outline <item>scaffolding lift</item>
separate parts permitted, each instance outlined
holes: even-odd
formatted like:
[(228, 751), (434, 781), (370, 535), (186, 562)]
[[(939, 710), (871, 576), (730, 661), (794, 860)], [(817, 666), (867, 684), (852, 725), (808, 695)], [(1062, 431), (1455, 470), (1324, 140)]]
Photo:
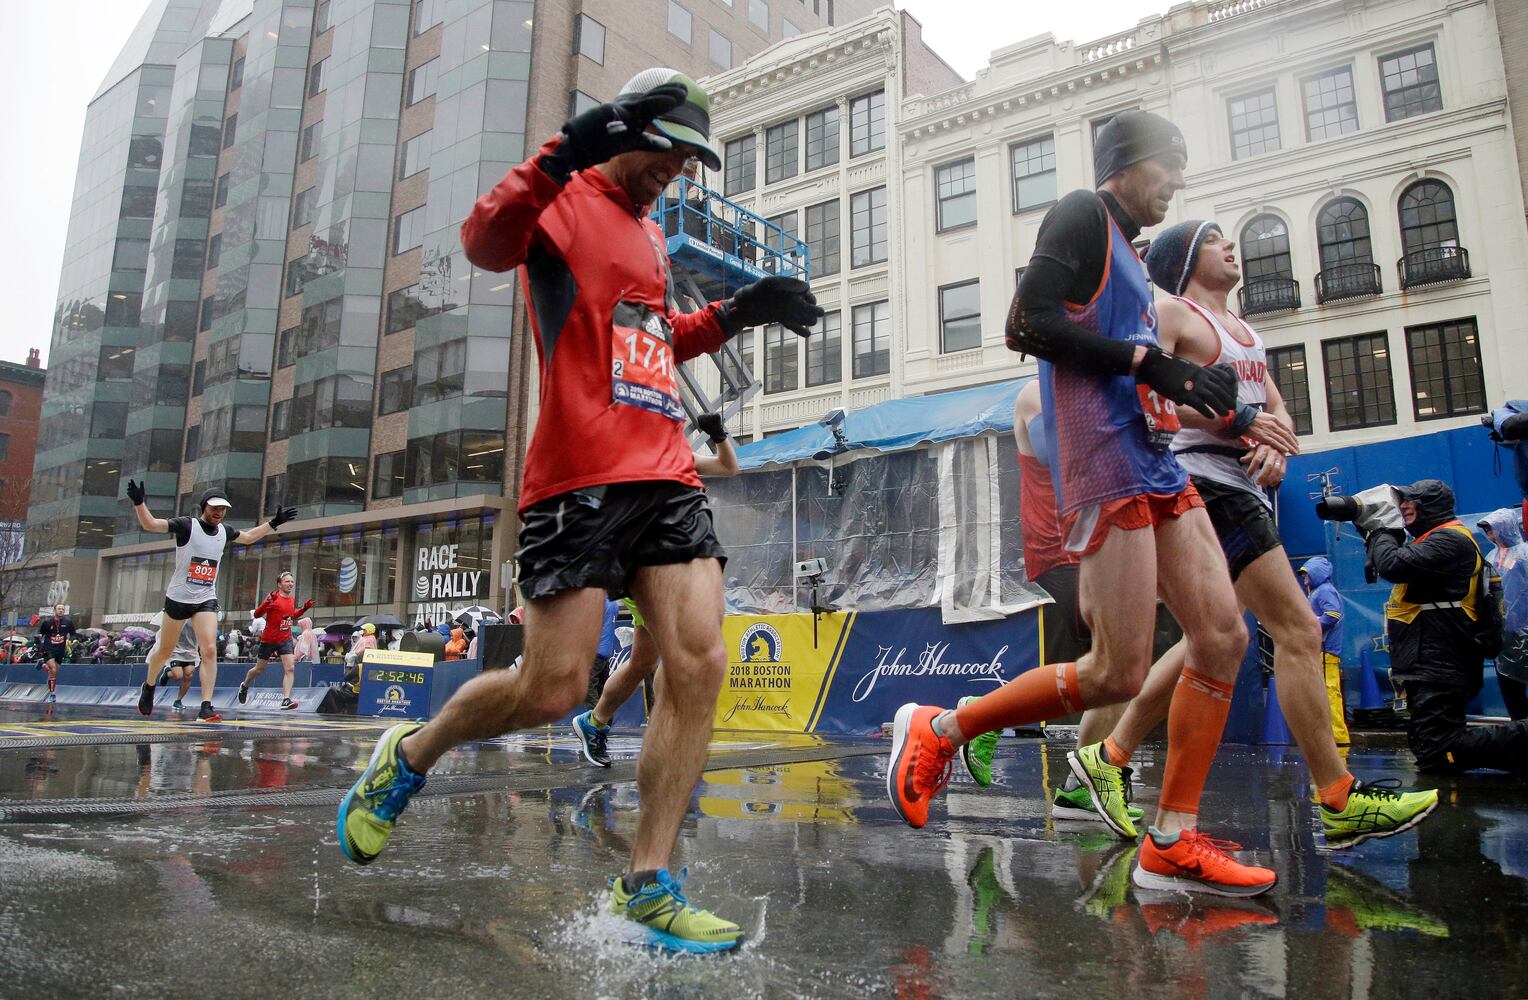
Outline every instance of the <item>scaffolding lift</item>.
[[(810, 280), (809, 247), (793, 234), (683, 176), (659, 199), (652, 217), (663, 233), (675, 280), (681, 311), (695, 311), (713, 300), (726, 298), (741, 287), (771, 274)], [(728, 424), (760, 387), (758, 380), (730, 340), (717, 352), (707, 356), (719, 374), (719, 392), (714, 398), (687, 365), (679, 365), (681, 400), (691, 422), (701, 413), (719, 411)]]

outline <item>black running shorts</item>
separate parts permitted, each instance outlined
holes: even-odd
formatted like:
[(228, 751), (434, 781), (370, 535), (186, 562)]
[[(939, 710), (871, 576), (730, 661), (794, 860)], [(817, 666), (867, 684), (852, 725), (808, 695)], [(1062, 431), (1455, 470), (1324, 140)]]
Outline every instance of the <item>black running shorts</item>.
[(257, 654), (257, 659), (268, 660), (278, 658), (284, 655), (291, 655), (294, 651), (294, 641), (289, 639), (282, 642), (261, 642), (258, 647)]
[(196, 614), (202, 612), (210, 612), (216, 614), (219, 609), (219, 604), (215, 598), (193, 604), (186, 604), (166, 597), (163, 610), (165, 617), (179, 621), (185, 621), (190, 619)]
[(577, 588), (601, 588), (614, 597), (628, 596), (631, 579), (639, 567), (680, 563), (700, 558), (715, 558), (725, 564), (725, 552), (714, 534), (712, 513), (704, 490), (665, 480), (591, 486), (549, 498), (524, 510), (518, 540), (519, 585), (525, 599), (534, 599)]
[(1226, 558), (1233, 581), (1239, 578), (1242, 571), (1259, 557), (1282, 546), (1270, 507), (1247, 490), (1228, 486), (1195, 475), (1191, 480), (1200, 493)]

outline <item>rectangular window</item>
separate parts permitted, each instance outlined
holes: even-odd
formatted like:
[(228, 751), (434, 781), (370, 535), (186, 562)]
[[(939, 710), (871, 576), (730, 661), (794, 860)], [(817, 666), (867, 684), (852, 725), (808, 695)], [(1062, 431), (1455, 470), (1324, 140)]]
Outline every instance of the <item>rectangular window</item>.
[(767, 0), (748, 0), (748, 8), (749, 20), (754, 26), (767, 35), (769, 31), (769, 18), (770, 14)]
[(1268, 349), (1267, 356), (1267, 372), (1282, 397), (1297, 434), (1304, 435), (1312, 433), (1312, 423), (1305, 349), (1302, 344)]
[(588, 15), (581, 13), (575, 18), (573, 48), (574, 54), (581, 55), (597, 64), (603, 64), (605, 40), (605, 29), (602, 24)]
[(756, 183), (756, 136), (751, 134), (726, 142), (725, 147), (725, 163), (724, 194), (728, 196), (753, 190)]
[(327, 59), (323, 59), (312, 65), (309, 70), (307, 95), (311, 98), (316, 96), (324, 90), (323, 81), (323, 75), (324, 65)]
[(1355, 93), (1351, 67), (1340, 67), (1303, 80), (1301, 84), (1308, 140), (1313, 141), (1343, 134), (1357, 130), (1358, 122)]
[(213, 205), (214, 193), (214, 182), (207, 180), (186, 180), (182, 191), (181, 212), (182, 217), (206, 219), (210, 217)]
[(949, 353), (981, 347), (980, 299), (979, 282), (973, 281), (942, 287), (939, 296), (940, 310), (941, 352)]
[(668, 19), (667, 24), (668, 32), (688, 45), (692, 43), (692, 16), (689, 10), (673, 0), (668, 1)]
[(405, 452), (401, 450), (377, 455), (374, 460), (374, 473), (371, 494), (374, 499), (383, 499), (401, 496), (404, 489), (404, 466)]
[(236, 140), (237, 118), (237, 113), (231, 115), (225, 120), (222, 138), (222, 148), (226, 150), (232, 146)]
[(1018, 212), (1054, 203), (1057, 198), (1057, 179), (1054, 136), (1048, 136), (1012, 146), (1010, 150), (1013, 185), (1014, 212)]
[(205, 379), (207, 364), (206, 358), (193, 363), (193, 370), (192, 387), (191, 392), (192, 396), (201, 396), (205, 387)]
[(426, 131), (405, 141), (403, 145), (399, 175), (399, 179), (404, 179), (427, 168), (431, 147), (432, 131)]
[(292, 366), (296, 360), (295, 352), (297, 336), (300, 332), (300, 327), (291, 327), (280, 332), (278, 338), (278, 368), (284, 368)]
[(837, 383), (842, 380), (841, 313), (834, 311), (824, 314), (820, 327), (806, 342), (807, 357), (806, 386), (814, 386)]
[(112, 271), (145, 271), (149, 252), (149, 239), (118, 238), (115, 243)]
[(200, 429), (200, 423), (187, 428), (184, 444), (183, 461), (188, 462), (196, 461), (198, 456)]
[(270, 434), (273, 441), (286, 440), (290, 435), (290, 421), (291, 399), (284, 399), (275, 402), (272, 407)]
[(885, 186), (851, 195), (851, 267), (859, 267), (887, 261), (888, 233), (886, 192)]
[(311, 187), (299, 193), (294, 197), (292, 227), (297, 228), (310, 224), (313, 220), (316, 197), (316, 188)]
[(885, 91), (878, 91), (854, 99), (850, 103), (850, 122), (851, 158), (882, 149), (885, 144)]
[(1486, 412), (1486, 400), (1476, 319), (1472, 318), (1424, 326), (1410, 327), (1406, 330), (1415, 416), (1419, 421)]
[(406, 366), (382, 373), (377, 410), (378, 415), (385, 415), (409, 409), (412, 404), (414, 377), (414, 370), (412, 366)]
[(201, 240), (193, 239), (176, 239), (174, 245), (171, 266), (171, 278), (199, 279), (204, 269), (205, 247)]
[(805, 169), (809, 171), (837, 163), (840, 155), (840, 116), (838, 106), (833, 106), (806, 116), (806, 158)]
[(708, 51), (710, 59), (714, 64), (723, 69), (730, 69), (732, 64), (732, 50), (731, 41), (725, 36), (712, 29), (708, 29)]
[(394, 255), (402, 253), (422, 245), (424, 235), (426, 207), (421, 207), (402, 213), (394, 219)]
[(770, 273), (781, 273), (787, 269), (781, 266), (782, 261), (799, 267), (802, 263), (797, 251), (799, 232), (797, 228), (797, 213), (792, 211), (764, 220), (771, 225), (763, 227), (763, 242), (766, 249), (775, 252), (765, 254), (760, 262), (761, 268)]
[(937, 168), (936, 173), (937, 205), (937, 228), (941, 231), (972, 224), (976, 221), (976, 182), (974, 156)]
[(198, 328), (199, 332), (210, 331), (214, 320), (215, 300), (214, 295), (202, 298)]
[(289, 297), (300, 294), (304, 285), (308, 279), (307, 257), (305, 256), (288, 262), (286, 266), (284, 292), (284, 296)]
[(231, 93), (237, 90), (242, 86), (245, 64), (245, 57), (240, 57), (233, 62), (231, 69), (228, 90)]
[(840, 268), (840, 203), (836, 200), (808, 207), (805, 211), (805, 238), (809, 248), (809, 261), (812, 278), (839, 273)]
[(217, 177), (215, 184), (214, 195), (214, 208), (220, 208), (225, 207), (228, 200), (230, 181), (230, 176), (227, 172)]
[(600, 101), (580, 90), (575, 89), (570, 96), (570, 117), (575, 116), (599, 105)]
[(1228, 100), (1229, 125), (1233, 159), (1239, 159), (1279, 150), (1281, 146), (1278, 126), (1275, 89), (1271, 88)]
[(1387, 123), (1442, 109), (1441, 93), (1433, 46), (1428, 44), (1414, 49), (1380, 58), (1380, 72), (1385, 104)]
[[(123, 195), (119, 210), (119, 218), (128, 219), (152, 219), (157, 195), (157, 187), (150, 185), (126, 185), (123, 189)], [(181, 215), (196, 215), (187, 211), (187, 199), (182, 195)]]
[(802, 33), (801, 29), (788, 18), (782, 18), (782, 30), (781, 35), (783, 39), (795, 37)]
[(1330, 429), (1335, 431), (1394, 424), (1396, 419), (1387, 335), (1382, 332), (1324, 341), (1322, 347), (1326, 378)]
[(421, 64), (409, 72), (408, 79), (408, 104), (412, 105), (424, 99), (435, 95), (437, 86), (438, 57)]
[(418, 0), (415, 5), (414, 22), (414, 35), (421, 34), (440, 23), (443, 18), (446, 0)]
[(311, 124), (303, 129), (300, 150), (300, 162), (305, 162), (317, 155), (322, 132), (321, 133), (322, 120)]
[(391, 334), (413, 327), (418, 320), (438, 313), (442, 309), (427, 307), (422, 298), (421, 285), (415, 284), (389, 293), (388, 297), (384, 333)]
[(320, 0), (315, 10), (314, 25), (315, 34), (321, 34), (330, 27), (330, 12), (331, 0)]
[(852, 313), (853, 377), (858, 378), (888, 374), (890, 366), (890, 324), (889, 301), (855, 306)]
[(798, 155), (800, 130), (798, 118), (771, 127), (766, 130), (766, 183), (772, 183), (795, 176), (799, 171)]
[(799, 337), (779, 325), (768, 325), (764, 331), (765, 359), (764, 392), (769, 393), (792, 391), (798, 388)]
[(133, 375), (134, 351), (132, 347), (106, 345), (99, 348), (98, 359), (97, 381), (131, 380)]

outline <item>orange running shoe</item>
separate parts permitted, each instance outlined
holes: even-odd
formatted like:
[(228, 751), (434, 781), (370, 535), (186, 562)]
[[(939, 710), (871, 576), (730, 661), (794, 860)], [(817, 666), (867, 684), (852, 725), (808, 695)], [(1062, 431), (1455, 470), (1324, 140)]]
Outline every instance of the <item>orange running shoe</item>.
[(1241, 849), (1241, 845), (1203, 835), (1193, 827), (1182, 831), (1174, 844), (1163, 848), (1150, 834), (1142, 843), (1132, 881), (1138, 888), (1171, 891), (1194, 891), (1226, 896), (1246, 897), (1258, 895), (1273, 887), (1277, 878), (1276, 873), (1269, 869), (1241, 864), (1226, 852)]
[(949, 781), (956, 752), (948, 740), (934, 731), (932, 721), (945, 710), (938, 707), (906, 703), (896, 713), (893, 729), (893, 741), (887, 771), (887, 788), (889, 797), (898, 814), (913, 828), (922, 828), (927, 821), (929, 802)]

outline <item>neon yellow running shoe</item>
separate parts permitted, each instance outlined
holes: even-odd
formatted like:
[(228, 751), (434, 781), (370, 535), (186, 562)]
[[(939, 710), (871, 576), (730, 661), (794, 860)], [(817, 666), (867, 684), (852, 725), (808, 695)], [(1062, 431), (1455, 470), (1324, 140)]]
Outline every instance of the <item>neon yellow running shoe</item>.
[(1338, 812), (1321, 805), (1320, 811), (1326, 847), (1337, 849), (1351, 847), (1370, 839), (1389, 837), (1415, 827), (1437, 807), (1438, 797), (1437, 790), (1415, 791), (1400, 791), (1397, 778), (1368, 783), (1355, 779), (1346, 807)]
[(1125, 785), (1125, 773), (1123, 768), (1112, 765), (1105, 754), (1103, 743), (1098, 742), (1067, 753), (1069, 766), (1089, 795), (1100, 819), (1118, 835), (1128, 839), (1136, 838), (1138, 833), (1127, 811), (1128, 803)]
[[(990, 787), (992, 783), (991, 763), (1000, 737), (1000, 731), (992, 731), (980, 735), (963, 745), (960, 751), (960, 758), (967, 772), (975, 783), (982, 788)], [(965, 696), (958, 701), (956, 709), (977, 700), (977, 696)]]
[(610, 907), (612, 912), (641, 925), (645, 932), (647, 945), (667, 951), (693, 953), (712, 953), (736, 949), (743, 943), (743, 933), (737, 925), (691, 905), (682, 893), (687, 870), (681, 869), (677, 878), (666, 869), (659, 869), (655, 879), (633, 892), (627, 890), (623, 878), (617, 875), (610, 880)]
[(1330, 910), (1344, 910), (1351, 914), (1354, 924), (1361, 929), (1393, 931), (1411, 930), (1430, 937), (1449, 937), (1450, 933), (1448, 925), (1427, 911), (1396, 894), (1381, 883), (1338, 863), (1331, 863), (1326, 868), (1325, 906)]
[(402, 739), (424, 726), (420, 723), (406, 723), (391, 727), (381, 737), (366, 768), (339, 805), (337, 820), (337, 836), (343, 851), (350, 860), (363, 865), (368, 864), (377, 857), (385, 846), (399, 816), (412, 796), (424, 786), (427, 778), (410, 770), (400, 761), (398, 746)]

